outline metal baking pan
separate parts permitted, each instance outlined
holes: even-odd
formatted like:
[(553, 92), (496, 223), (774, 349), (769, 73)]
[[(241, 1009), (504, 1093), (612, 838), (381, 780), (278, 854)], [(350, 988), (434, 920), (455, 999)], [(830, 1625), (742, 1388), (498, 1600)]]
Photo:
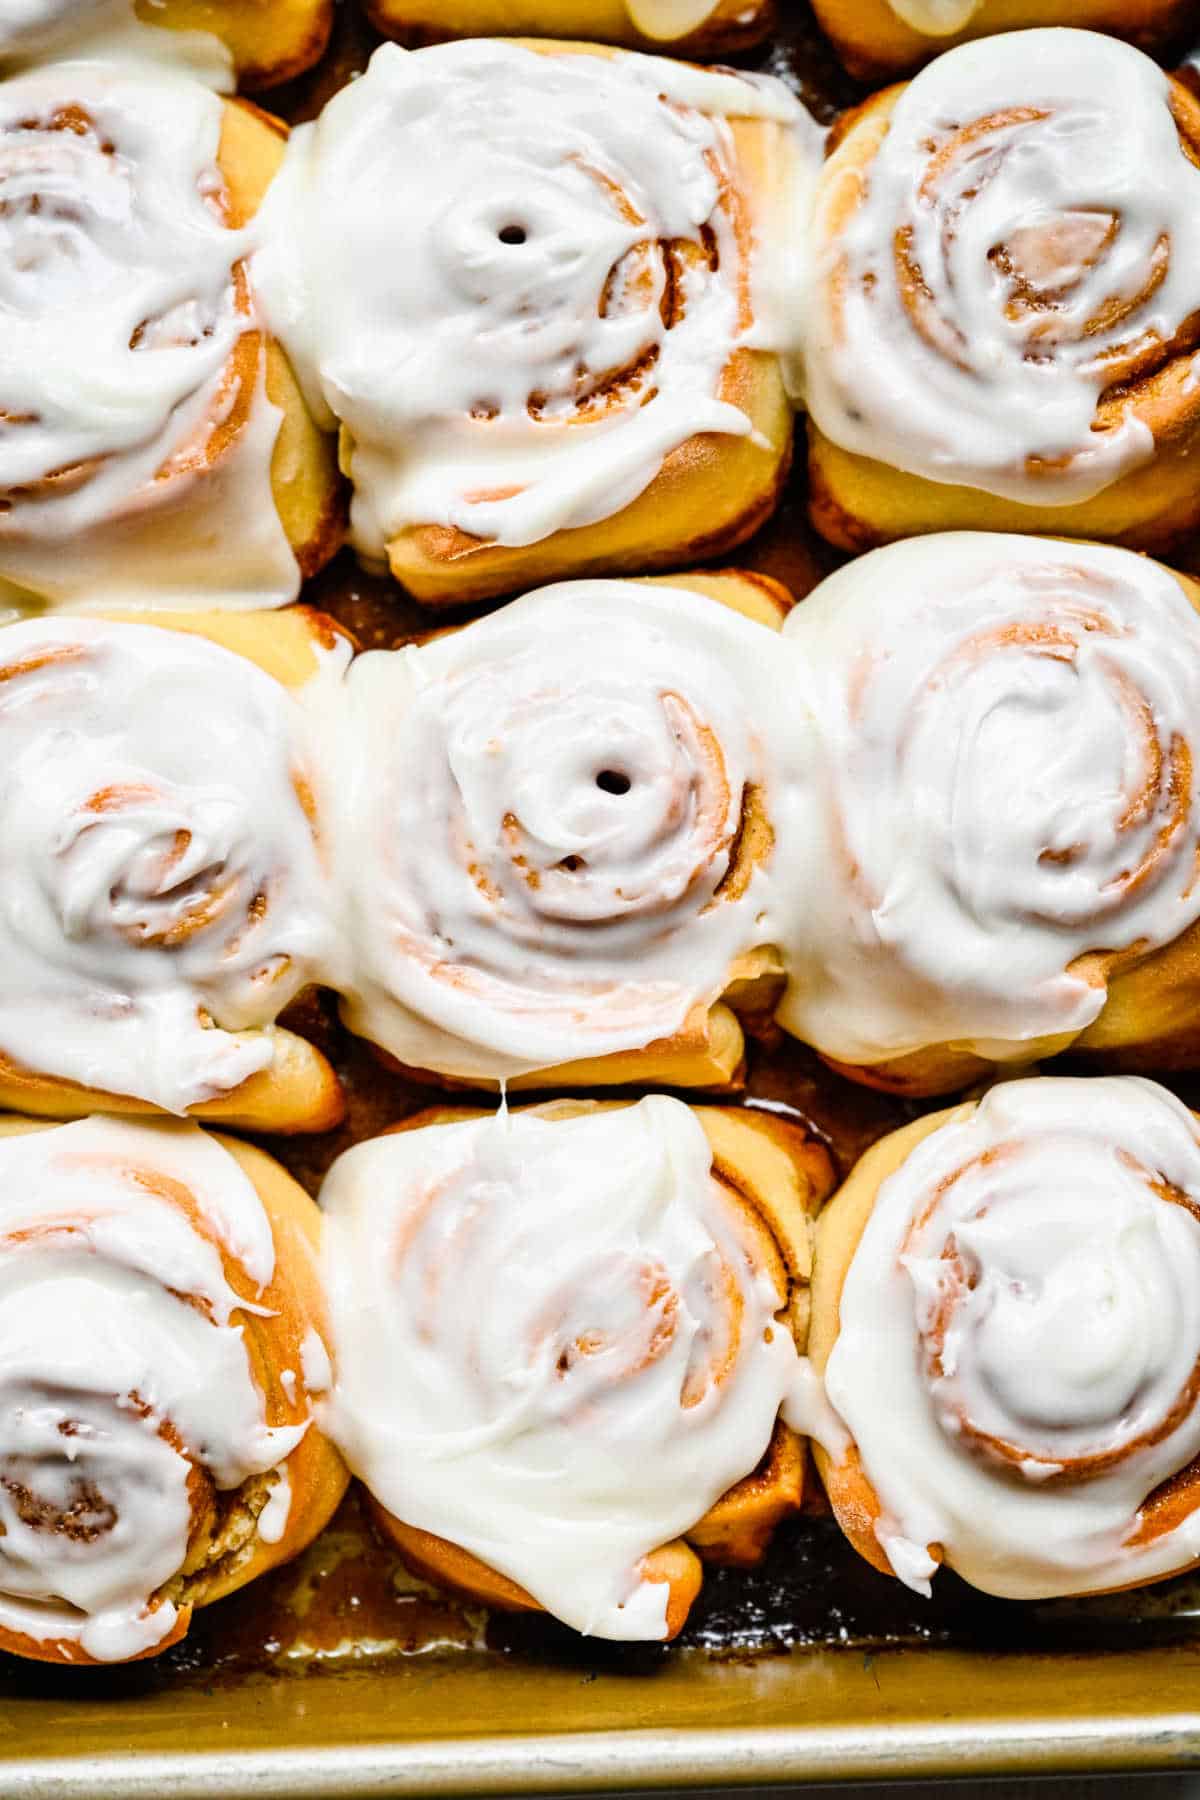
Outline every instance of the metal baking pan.
[[(1200, 1577), (1194, 1575), (1139, 1593), (1035, 1606), (987, 1598), (942, 1572), (927, 1603), (865, 1566), (826, 1516), (805, 1516), (781, 1531), (764, 1567), (751, 1573), (711, 1570), (683, 1637), (673, 1647), (613, 1645), (582, 1640), (543, 1617), (487, 1618), (412, 1580), (371, 1534), (353, 1492), (329, 1530), (300, 1560), (197, 1616), (189, 1639), (157, 1660), (114, 1670), (61, 1670), (0, 1657), (0, 1797), (105, 1800), (450, 1794), (525, 1794), (990, 1774), (1175, 1768), (1200, 1764)], [(917, 1108), (839, 1080), (794, 1042), (754, 1045), (747, 1099), (792, 1107), (825, 1136), (842, 1168)], [(325, 1138), (269, 1144), (312, 1192), (337, 1152), (430, 1102), (431, 1092), (390, 1074), (340, 1030), (331, 1006), (320, 996), (303, 1001), (292, 1022), (322, 1043), (344, 1077), (351, 1106), (346, 1126)], [(304, 594), (372, 647), (400, 643), (429, 627), (429, 618), (342, 556)], [(787, 26), (753, 63), (789, 78), (822, 118), (858, 97), (797, 0), (781, 0)], [(778, 516), (736, 561), (780, 578), (800, 597), (839, 559), (806, 529), (801, 479), (794, 482)], [(367, 60), (374, 39), (343, 5), (335, 45), (319, 69), (272, 102), (291, 120), (309, 116)], [(1200, 1079), (1177, 1085), (1197, 1105)]]

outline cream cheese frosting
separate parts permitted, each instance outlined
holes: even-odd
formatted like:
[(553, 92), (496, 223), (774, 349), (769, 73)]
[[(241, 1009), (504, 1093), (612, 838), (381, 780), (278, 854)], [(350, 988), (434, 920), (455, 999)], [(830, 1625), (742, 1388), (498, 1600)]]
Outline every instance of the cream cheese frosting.
[(711, 1150), (696, 1116), (676, 1100), (653, 1097), (621, 1110), (552, 1121), (523, 1113), (413, 1130), (362, 1143), (337, 1160), (322, 1189), (336, 1384), (319, 1417), (374, 1496), (398, 1520), (450, 1539), (524, 1587), (548, 1610), (579, 1630), (618, 1640), (663, 1637), (667, 1588), (641, 1575), (642, 1559), (690, 1528), (731, 1485), (754, 1469), (766, 1449), (799, 1361), (774, 1280), (751, 1263), (733, 1210), (713, 1177)]
[(289, 999), (334, 960), (332, 910), (312, 819), (309, 729), (301, 705), (278, 683), (245, 659), (195, 636), (156, 627), (82, 619), (23, 622), (0, 631), (0, 946), (0, 1052), (19, 1066), (153, 1102), (174, 1113), (235, 1088), (273, 1059), (273, 1046), (268, 1027)]
[[(189, 1124), (132, 1124), (95, 1119), (0, 1139), (0, 1626), (37, 1640), (73, 1644), (96, 1661), (121, 1661), (151, 1649), (170, 1634), (178, 1613), (174, 1602), (157, 1594), (184, 1566), (190, 1537), (190, 1470), (202, 1467), (218, 1489), (230, 1490), (282, 1463), (307, 1427), (269, 1427), (236, 1314), (250, 1310), (274, 1272), (275, 1254), (269, 1221), (254, 1188), (227, 1150)], [(53, 1520), (74, 1521), (74, 1529), (55, 1529)], [(281, 1499), (267, 1529), (278, 1524)]]
[(775, 632), (699, 595), (656, 585), (593, 581), (557, 584), (420, 648), (360, 656), (347, 676), (344, 723), (319, 763), (332, 785), (329, 806), (350, 972), (345, 982), (347, 1022), (406, 1063), (465, 1077), (500, 1079), (577, 1058), (637, 1049), (677, 1031), (694, 1008), (718, 999), (739, 954), (777, 942), (778, 926), (809, 878), (811, 726)]
[[(406, 527), (436, 524), (504, 545), (524, 545), (616, 514), (647, 488), (670, 453), (699, 433), (749, 435), (753, 422), (721, 389), (736, 347), (791, 349), (764, 338), (795, 329), (790, 318), (754, 316), (758, 264), (769, 262), (728, 120), (756, 117), (811, 170), (817, 130), (782, 83), (626, 54), (540, 53), (503, 40), (469, 40), (411, 53), (385, 44), (364, 74), (293, 135), (284, 169), (266, 202), (267, 233), (254, 270), (273, 321), (326, 424), (343, 426), (343, 459), (353, 483), (352, 537), (362, 556), (377, 563)], [(764, 272), (763, 291), (778, 293), (784, 284)]]
[(940, 1545), (946, 1562), (978, 1588), (1015, 1598), (1040, 1598), (1143, 1582), (1174, 1572), (1200, 1556), (1200, 1516), (1191, 1515), (1159, 1535), (1145, 1528), (1142, 1505), (1158, 1486), (1200, 1454), (1200, 1135), (1194, 1117), (1164, 1088), (1136, 1078), (1002, 1082), (977, 1106), (961, 1107), (920, 1143), (882, 1184), (840, 1294), (840, 1330), (826, 1369), (827, 1395), (850, 1432), (883, 1511), (875, 1533), (900, 1578), (925, 1593), (936, 1566), (929, 1547)]
[[(180, 596), (206, 592), (220, 605), (274, 605), (295, 598), (300, 575), (274, 505), (269, 475), (280, 416), (263, 391), (263, 358), (243, 262), (252, 239), (224, 222), (224, 182), (217, 165), (223, 102), (191, 78), (124, 62), (52, 62), (0, 84), (0, 613), (48, 604), (180, 604)], [(216, 466), (202, 467), (211, 440)]]
[[(1149, 427), (1126, 408), (1096, 430), (1096, 407), (1106, 389), (1153, 364), (1200, 307), (1200, 170), (1180, 145), (1167, 76), (1149, 57), (1116, 39), (1076, 29), (1006, 33), (947, 52), (914, 78), (898, 99), (883, 141), (863, 174), (831, 161), (818, 198), (814, 280), (806, 357), (808, 406), (823, 434), (853, 452), (941, 483), (964, 484), (1029, 504), (1056, 505), (1086, 500), (1150, 458), (1155, 445)], [(848, 183), (863, 189), (857, 208), (838, 226)]]
[(806, 665), (822, 750), (823, 882), (809, 885), (786, 936), (792, 981), (779, 1015), (786, 1027), (841, 1060), (868, 1064), (936, 1043), (963, 1044), (991, 1059), (1017, 1060), (1082, 1031), (1105, 1005), (1104, 969), (1088, 954), (1165, 946), (1200, 918), (1200, 769), (1191, 746), (1200, 709), (1200, 619), (1172, 573), (1120, 548), (966, 532), (912, 540), (860, 557), (830, 577), (788, 618), (784, 642)]

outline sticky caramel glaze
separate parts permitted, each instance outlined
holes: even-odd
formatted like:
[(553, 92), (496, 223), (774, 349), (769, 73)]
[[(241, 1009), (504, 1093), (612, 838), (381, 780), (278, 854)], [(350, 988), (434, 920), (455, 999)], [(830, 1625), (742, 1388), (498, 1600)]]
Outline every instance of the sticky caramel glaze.
[[(783, 1525), (759, 1570), (710, 1568), (678, 1647), (605, 1646), (579, 1639), (541, 1615), (496, 1614), (489, 1620), (412, 1581), (394, 1584), (400, 1559), (376, 1534), (354, 1489), (333, 1523), (304, 1557), (197, 1615), (187, 1642), (149, 1663), (88, 1675), (90, 1696), (120, 1698), (188, 1683), (240, 1682), (250, 1675), (355, 1656), (389, 1659), (429, 1653), (517, 1656), (525, 1664), (649, 1671), (681, 1650), (752, 1654), (794, 1645), (874, 1646), (924, 1642), (1012, 1650), (1133, 1643), (1189, 1629), (1185, 1611), (1195, 1600), (1189, 1580), (1126, 1596), (1035, 1609), (989, 1599), (942, 1573), (927, 1603), (871, 1570), (846, 1543), (832, 1519), (807, 1517)], [(778, 1037), (752, 1043), (747, 1102), (792, 1108), (824, 1135), (842, 1175), (875, 1141), (940, 1101), (911, 1102), (842, 1080), (800, 1045)], [(329, 997), (309, 995), (292, 1006), (283, 1020), (331, 1057), (347, 1086), (348, 1115), (340, 1129), (309, 1139), (271, 1140), (268, 1146), (312, 1194), (337, 1153), (432, 1104), (430, 1090), (386, 1070), (339, 1026)], [(435, 627), (433, 619), (383, 579), (371, 580), (344, 554), (307, 587), (305, 598), (338, 618), (369, 649), (412, 641)], [(779, 579), (800, 599), (842, 558), (806, 527), (803, 475), (795, 474), (777, 518), (737, 555), (738, 564)], [(769, 43), (758, 65), (785, 76), (824, 120), (859, 95), (806, 15)], [(341, 6), (330, 56), (271, 102), (290, 121), (308, 117), (365, 62), (378, 39), (354, 6)], [(0, 1692), (65, 1698), (79, 1691), (78, 1674), (0, 1658)], [(1190, 1105), (1200, 1105), (1200, 1078), (1169, 1082)], [(1199, 544), (1176, 565), (1200, 569)]]

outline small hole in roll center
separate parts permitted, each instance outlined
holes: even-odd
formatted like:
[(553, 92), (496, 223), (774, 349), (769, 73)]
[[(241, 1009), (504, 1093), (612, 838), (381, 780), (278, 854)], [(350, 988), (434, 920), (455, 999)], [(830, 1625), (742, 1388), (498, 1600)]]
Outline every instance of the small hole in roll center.
[(632, 784), (630, 778), (622, 772), (608, 769), (599, 772), (595, 778), (597, 787), (608, 793), (619, 796), (629, 793)]
[(498, 234), (499, 241), (507, 245), (520, 245), (526, 243), (527, 235), (525, 229), (517, 224), (510, 224), (501, 229)]

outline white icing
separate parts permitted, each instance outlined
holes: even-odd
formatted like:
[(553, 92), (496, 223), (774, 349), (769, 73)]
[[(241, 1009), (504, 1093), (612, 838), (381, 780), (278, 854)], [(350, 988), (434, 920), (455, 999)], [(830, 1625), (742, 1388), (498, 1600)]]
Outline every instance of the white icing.
[(1200, 916), (1200, 759), (1191, 761), (1200, 704), (1200, 620), (1171, 573), (1122, 549), (993, 534), (949, 534), (904, 542), (858, 559), (831, 577), (788, 618), (784, 641), (808, 666), (822, 743), (827, 822), (822, 883), (810, 885), (787, 933), (792, 981), (779, 1016), (789, 1029), (842, 1060), (868, 1063), (939, 1042), (966, 1044), (998, 1060), (1028, 1057), (1030, 1040), (1082, 1031), (1105, 1004), (1103, 975), (1071, 969), (1083, 953), (1169, 944)]
[(133, 0), (0, 0), (0, 68), (31, 63), (47, 57), (121, 56), (186, 68), (191, 75), (224, 92), (234, 87), (231, 54), (215, 36), (203, 31), (160, 31), (137, 17)]
[(333, 1382), (332, 1368), (324, 1340), (314, 1328), (310, 1327), (302, 1339), (300, 1348), (301, 1370), (306, 1392), (311, 1397), (328, 1392)]
[(947, 1562), (973, 1584), (993, 1593), (1028, 1598), (1092, 1591), (1169, 1574), (1200, 1554), (1195, 1518), (1143, 1544), (1133, 1544), (1144, 1499), (1200, 1452), (1200, 1409), (1192, 1392), (1200, 1359), (1200, 1141), (1194, 1117), (1166, 1090), (1140, 1079), (1043, 1080), (1004, 1083), (930, 1134), (882, 1184), (839, 1300), (840, 1331), (825, 1372), (829, 1398), (850, 1431), (884, 1512), (876, 1533), (899, 1575), (918, 1588), (929, 1581), (928, 1546), (942, 1545)]
[[(256, 1310), (249, 1299), (274, 1273), (271, 1227), (253, 1187), (228, 1153), (192, 1126), (92, 1120), (0, 1139), (0, 1625), (42, 1640), (64, 1639), (100, 1661), (122, 1660), (162, 1642), (176, 1621), (175, 1605), (154, 1597), (182, 1568), (190, 1536), (188, 1469), (204, 1468), (219, 1489), (233, 1489), (288, 1457), (307, 1427), (269, 1428), (236, 1313)], [(221, 1250), (243, 1269), (247, 1292), (229, 1285)], [(160, 1180), (185, 1190), (197, 1212), (190, 1215)]]
[(458, 1543), (531, 1592), (547, 1609), (579, 1630), (619, 1640), (664, 1636), (666, 1588), (639, 1578), (641, 1559), (690, 1528), (731, 1485), (754, 1469), (766, 1449), (798, 1361), (790, 1332), (774, 1318), (784, 1299), (752, 1261), (735, 1216), (712, 1176), (710, 1148), (696, 1117), (674, 1099), (652, 1098), (618, 1112), (554, 1121), (522, 1114), (405, 1132), (361, 1144), (335, 1162), (322, 1192), (337, 1379), (327, 1422), (354, 1471), (395, 1518)]
[(818, 1443), (834, 1460), (841, 1460), (851, 1442), (843, 1424), (829, 1402), (823, 1381), (806, 1355), (798, 1359), (790, 1388), (781, 1408), (781, 1416), (791, 1430)]
[[(697, 433), (749, 434), (751, 419), (722, 396), (722, 376), (743, 333), (765, 325), (753, 316), (753, 216), (735, 221), (734, 197), (748, 204), (727, 117), (752, 115), (812, 163), (811, 123), (782, 84), (634, 56), (543, 55), (500, 40), (471, 40), (411, 53), (383, 45), (362, 78), (337, 94), (315, 124), (298, 128), (263, 213), (269, 224), (254, 274), (316, 410), (347, 429), (342, 453), (355, 487), (352, 533), (360, 553), (376, 562), (405, 527), (435, 523), (512, 546), (615, 515), (650, 485), (668, 455)], [(672, 284), (679, 289), (673, 324), (662, 317)], [(709, 238), (721, 261), (710, 267)]]
[(271, 1035), (233, 1035), (271, 1023), (286, 1003), (331, 960), (331, 913), (313, 831), (295, 782), (308, 779), (309, 746), (303, 710), (282, 686), (247, 660), (193, 635), (147, 626), (80, 619), (21, 623), (0, 631), (0, 1010), (0, 1050), (22, 1067), (148, 1100), (175, 1112), (234, 1088), (273, 1059)]
[(0, 608), (31, 607), (39, 602), (111, 604), (118, 595), (165, 605), (207, 589), (225, 605), (276, 604), (295, 598), (300, 577), (271, 496), (270, 465), (280, 414), (265, 400), (262, 353), (250, 365), (256, 385), (247, 421), (218, 453), (215, 472), (198, 474), (187, 466), (245, 395), (231, 358), (256, 321), (239, 264), (251, 240), (223, 223), (218, 151), (223, 102), (193, 79), (125, 64), (74, 62), (33, 70), (0, 85)]
[[(904, 90), (865, 177), (865, 196), (836, 234), (828, 219), (857, 177), (831, 160), (817, 205), (818, 268), (809, 324), (807, 398), (813, 417), (827, 437), (853, 451), (933, 480), (974, 486), (1029, 504), (1054, 505), (1086, 500), (1153, 454), (1152, 432), (1126, 407), (1112, 429), (1092, 430), (1100, 394), (1156, 355), (1200, 306), (1200, 169), (1184, 154), (1171, 111), (1168, 78), (1148, 57), (1115, 39), (1074, 29), (1003, 34), (947, 52)], [(907, 261), (915, 271), (916, 297), (905, 307), (901, 278)]]
[(268, 1544), (275, 1544), (282, 1541), (286, 1532), (291, 1511), (292, 1491), (290, 1475), (286, 1465), (282, 1465), (273, 1472), (274, 1476), (270, 1492), (256, 1522), (259, 1537)]
[[(320, 762), (332, 784), (329, 802), (353, 974), (346, 980), (348, 1023), (407, 1063), (467, 1077), (504, 1077), (586, 1055), (635, 1049), (676, 1031), (694, 1006), (716, 1000), (739, 953), (776, 942), (778, 922), (807, 884), (809, 724), (794, 670), (782, 658), (777, 634), (702, 596), (623, 582), (576, 582), (543, 589), (423, 648), (359, 657), (347, 677), (347, 723)], [(759, 789), (777, 841), (737, 899), (721, 896), (750, 787)]]

